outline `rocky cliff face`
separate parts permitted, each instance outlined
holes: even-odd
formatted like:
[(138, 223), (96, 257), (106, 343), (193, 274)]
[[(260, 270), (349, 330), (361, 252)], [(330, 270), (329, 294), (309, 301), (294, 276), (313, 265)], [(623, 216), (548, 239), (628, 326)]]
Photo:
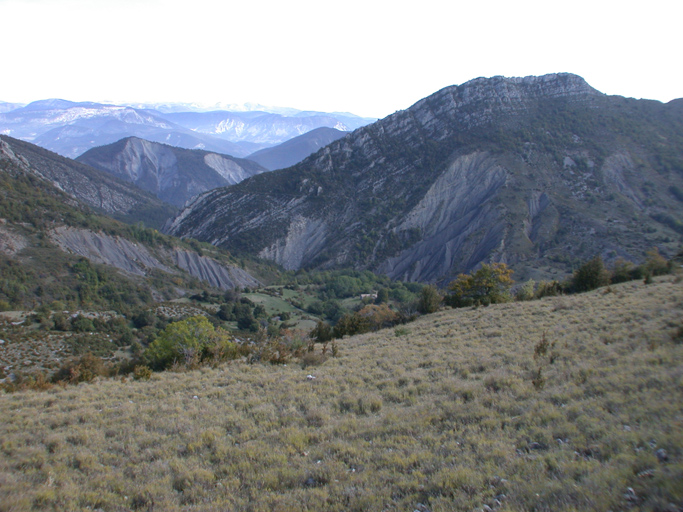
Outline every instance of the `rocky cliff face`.
[(151, 249), (145, 245), (133, 242), (125, 238), (73, 227), (62, 226), (50, 231), (49, 238), (63, 251), (84, 257), (96, 263), (108, 265), (135, 276), (147, 276), (156, 269), (170, 275), (177, 274), (179, 269), (215, 288), (229, 289), (259, 286), (261, 283), (245, 271), (237, 267), (220, 263), (216, 260), (181, 248), (165, 249)]
[(187, 150), (133, 137), (129, 137), (110, 145), (91, 149), (82, 155), (76, 160), (118, 177), (154, 194), (159, 198), (181, 208), (188, 200), (196, 195), (211, 189), (236, 183), (266, 170), (251, 160), (240, 159), (225, 155), (198, 150)]
[(608, 261), (620, 257), (637, 261), (654, 244), (665, 252), (675, 250), (683, 230), (683, 116), (679, 107), (656, 102), (604, 96), (576, 75), (556, 74), (541, 77), (476, 79), (460, 86), (448, 87), (404, 110), (329, 145), (293, 168), (257, 176), (229, 189), (218, 189), (199, 197), (174, 220), (169, 232), (182, 236), (190, 236), (236, 250), (256, 252), (291, 269), (346, 265), (383, 272), (394, 278), (441, 282), (490, 260), (508, 262), (517, 272), (517, 277), (553, 278), (565, 275), (580, 261), (601, 253)]

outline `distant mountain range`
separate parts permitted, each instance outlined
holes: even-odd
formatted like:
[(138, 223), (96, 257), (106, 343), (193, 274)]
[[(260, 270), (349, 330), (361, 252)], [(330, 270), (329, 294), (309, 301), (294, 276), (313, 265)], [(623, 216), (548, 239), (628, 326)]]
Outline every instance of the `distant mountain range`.
[(315, 112), (292, 111), (291, 115), (252, 111), (235, 112), (223, 111), (201, 112), (179, 112), (167, 105), (166, 112), (145, 108), (87, 102), (78, 103), (56, 99), (36, 101), (25, 106), (0, 102), (0, 133), (31, 142), (67, 157), (75, 157), (94, 147), (110, 144), (124, 138), (132, 136), (189, 149), (199, 149), (242, 157), (264, 148), (275, 145), (322, 126), (348, 131), (371, 122), (375, 119), (360, 118), (351, 114), (330, 114)]
[(248, 156), (247, 158), (256, 162), (265, 168), (269, 170), (283, 169), (295, 165), (313, 153), (344, 136), (349, 133), (332, 128), (322, 127), (310, 131), (276, 146), (258, 151)]
[(188, 200), (198, 194), (218, 187), (235, 184), (246, 178), (267, 170), (253, 161), (205, 151), (184, 149), (132, 137), (128, 137), (112, 144), (91, 149), (77, 158), (77, 161), (109, 173), (125, 181), (133, 183), (142, 189), (150, 192), (159, 198), (178, 207), (182, 207)]
[(447, 87), (410, 107), (337, 140), (290, 169), (260, 174), (231, 187), (216, 189), (199, 196), (181, 212), (169, 229), (175, 236), (190, 236), (235, 251), (243, 251), (276, 261), (288, 269), (346, 267), (372, 270), (399, 279), (441, 283), (490, 261), (506, 262), (516, 270), (516, 279), (562, 278), (580, 263), (600, 253), (608, 262), (620, 258), (639, 262), (653, 245), (669, 256), (679, 250), (683, 233), (683, 100), (662, 103), (601, 94), (578, 76), (564, 73), (538, 77), (477, 79), (459, 86)]
[(3, 113), (11, 111), (24, 106), (23, 104), (15, 103), (4, 102), (0, 101), (0, 113)]

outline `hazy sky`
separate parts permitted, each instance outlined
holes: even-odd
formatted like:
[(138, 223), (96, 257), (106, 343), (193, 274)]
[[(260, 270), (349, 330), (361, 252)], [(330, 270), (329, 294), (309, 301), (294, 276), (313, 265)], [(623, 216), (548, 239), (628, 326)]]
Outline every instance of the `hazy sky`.
[(539, 1), (359, 0), (263, 0), (0, 0), (0, 70), (0, 101), (26, 102), (54, 97), (76, 101), (241, 103), (248, 102), (325, 111), (347, 111), (366, 116), (385, 117), (448, 85), (459, 84), (480, 76), (522, 76), (561, 72), (577, 73), (603, 93), (666, 101), (683, 96), (682, 44), (680, 23), (683, 18), (683, 2), (672, 0), (629, 1), (575, 0), (564, 2)]

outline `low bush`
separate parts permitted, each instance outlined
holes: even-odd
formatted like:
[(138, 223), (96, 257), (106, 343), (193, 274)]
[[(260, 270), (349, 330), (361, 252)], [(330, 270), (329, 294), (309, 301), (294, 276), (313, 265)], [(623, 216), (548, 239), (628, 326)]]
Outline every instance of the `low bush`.
[(610, 284), (610, 274), (605, 267), (602, 259), (599, 255), (592, 259), (577, 269), (574, 273), (572, 280), (572, 289), (576, 292), (586, 292)]
[(209, 355), (223, 357), (236, 356), (237, 352), (231, 344), (228, 333), (220, 329), (216, 329), (210, 321), (203, 315), (198, 315), (168, 325), (149, 346), (144, 354), (144, 358), (152, 369), (161, 370), (168, 368), (175, 364), (191, 367), (196, 366)]
[(54, 375), (52, 379), (55, 382), (66, 382), (72, 384), (83, 382), (89, 382), (98, 377), (104, 377), (110, 375), (110, 369), (102, 359), (89, 352), (78, 358), (74, 358), (66, 361)]

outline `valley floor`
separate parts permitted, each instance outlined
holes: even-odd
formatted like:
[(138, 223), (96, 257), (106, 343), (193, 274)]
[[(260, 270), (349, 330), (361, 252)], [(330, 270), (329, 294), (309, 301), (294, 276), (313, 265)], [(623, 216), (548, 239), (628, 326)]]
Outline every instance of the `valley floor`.
[(0, 511), (45, 510), (244, 510), (422, 510), (679, 510), (683, 505), (683, 282), (669, 275), (648, 286), (636, 281), (581, 295), (439, 312), (407, 325), (338, 341), (339, 354), (316, 367), (255, 365), (238, 362), (191, 372), (155, 374), (150, 381), (105, 380), (80, 386), (0, 395)]

